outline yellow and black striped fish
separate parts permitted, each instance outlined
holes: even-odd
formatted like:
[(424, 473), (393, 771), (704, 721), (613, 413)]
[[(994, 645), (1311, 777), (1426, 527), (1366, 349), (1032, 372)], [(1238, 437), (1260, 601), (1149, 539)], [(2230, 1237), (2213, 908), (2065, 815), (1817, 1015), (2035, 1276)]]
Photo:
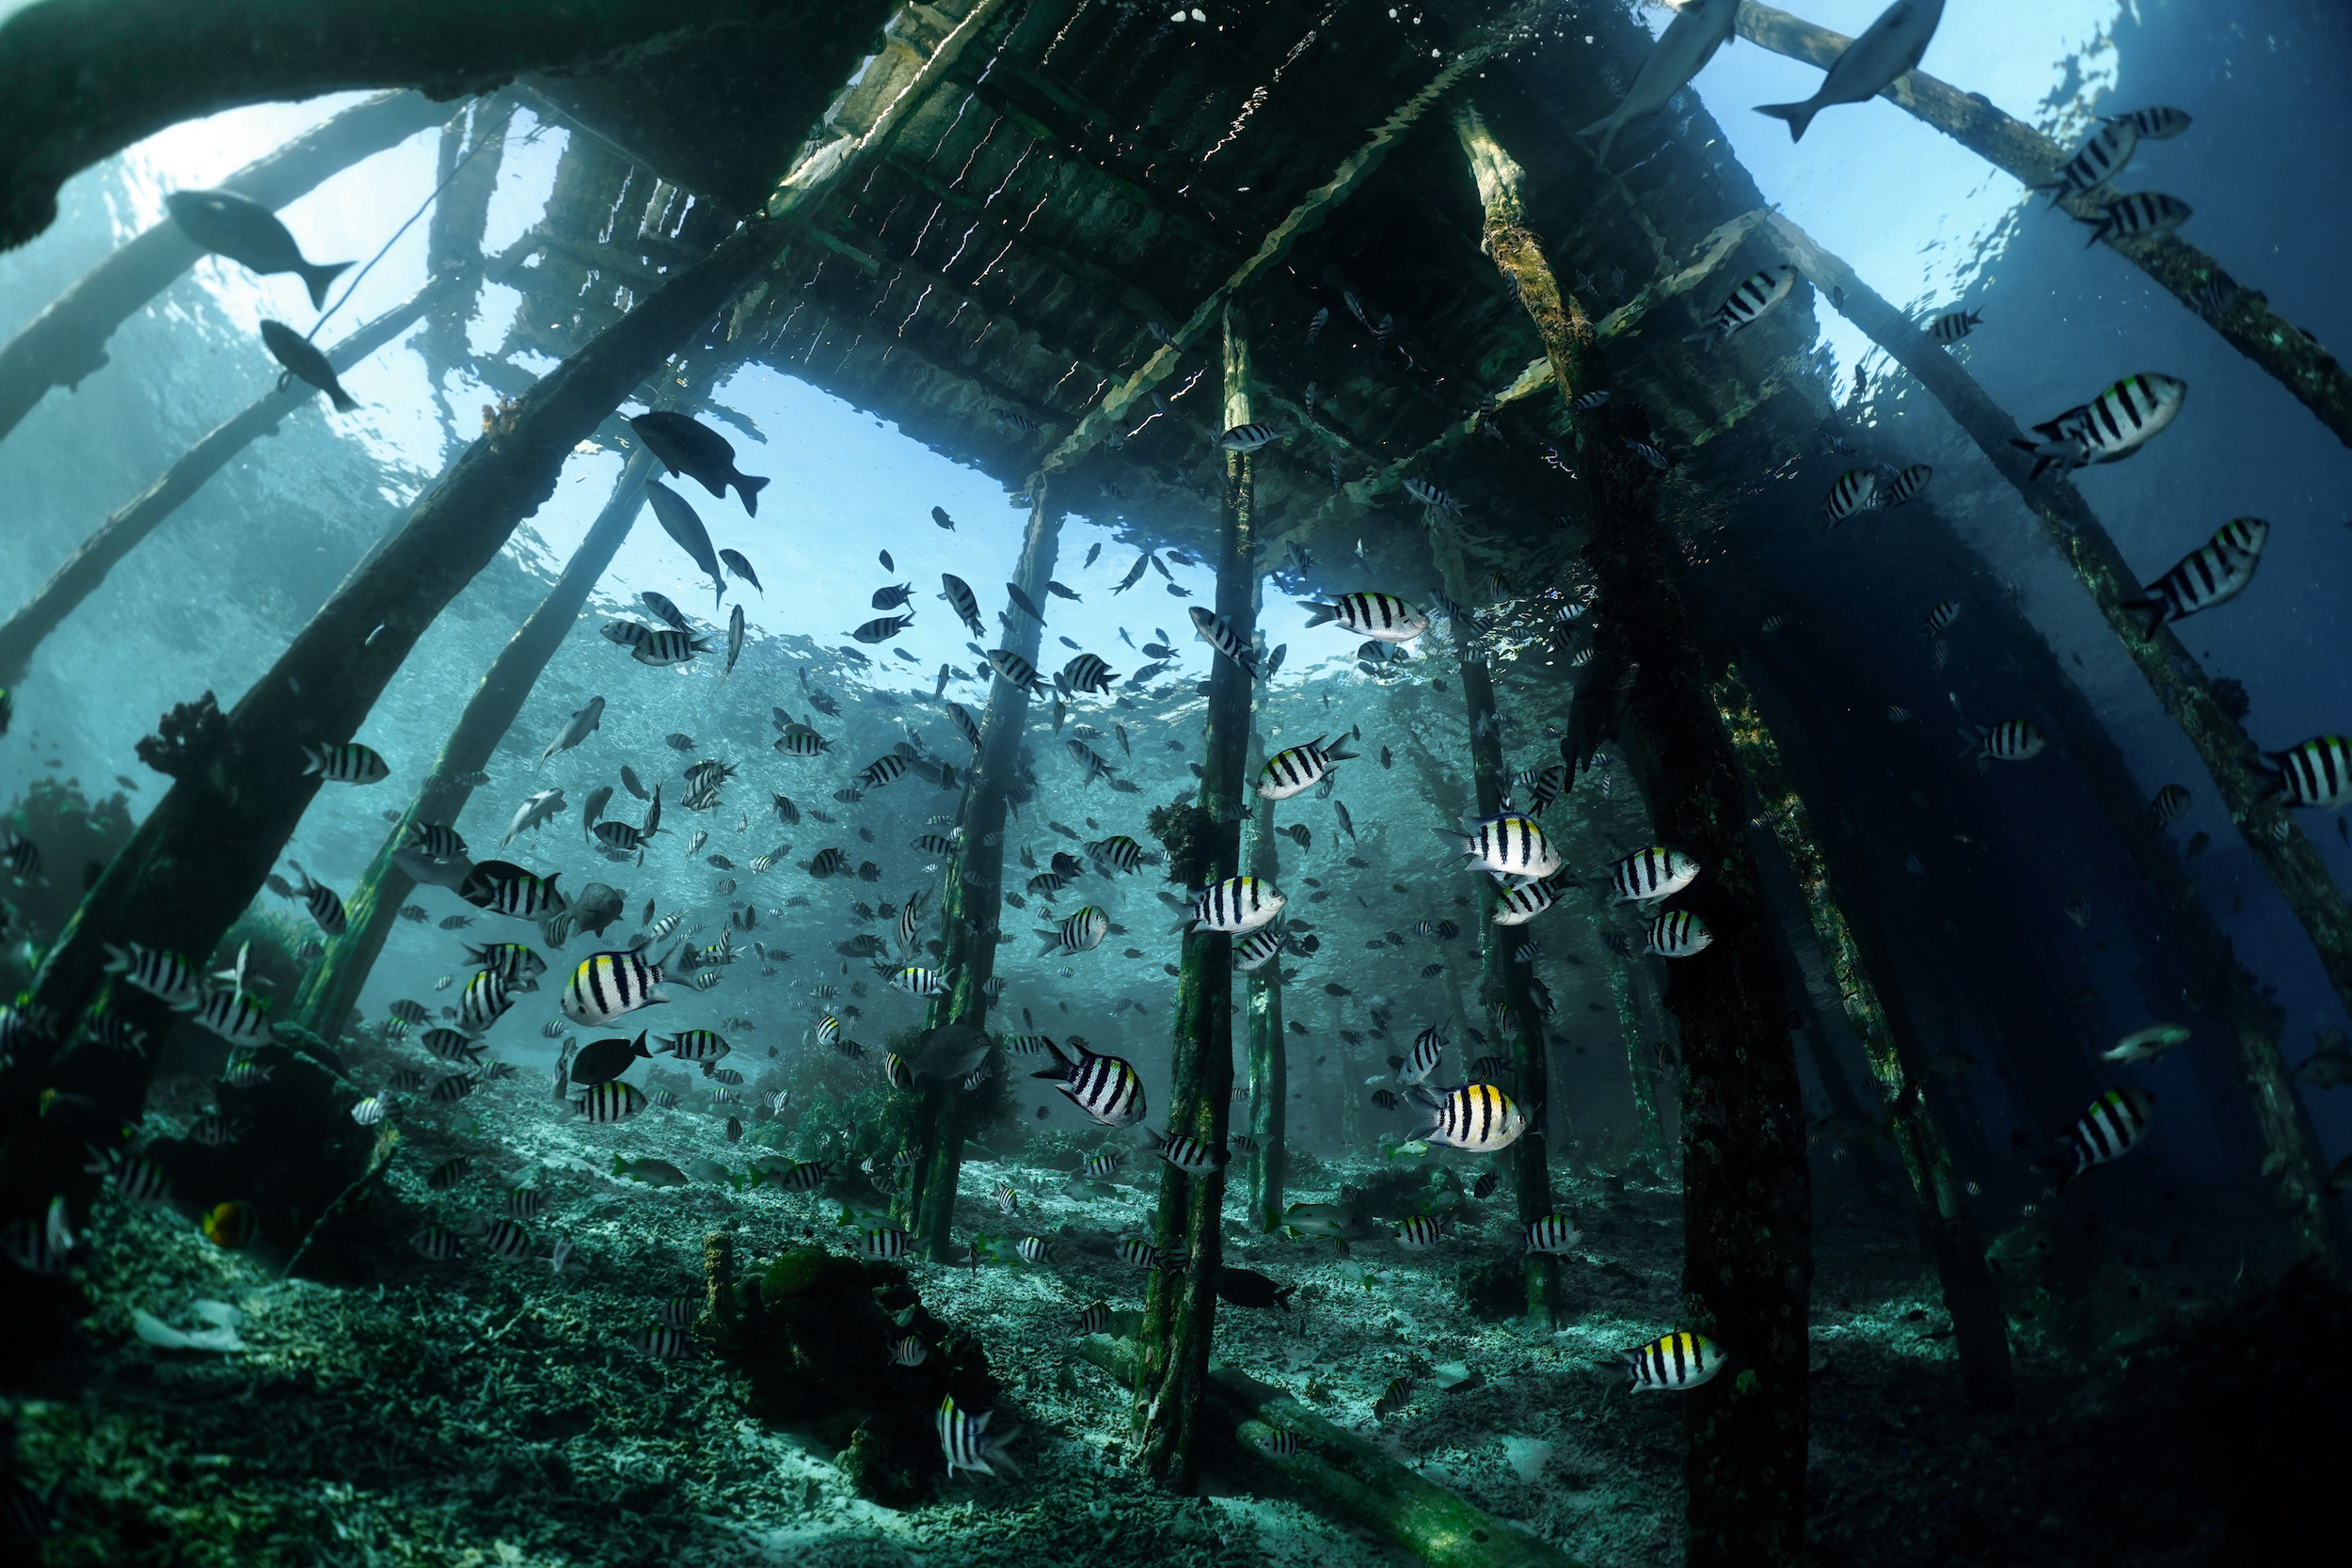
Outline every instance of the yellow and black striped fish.
[(640, 1114), (650, 1102), (644, 1093), (626, 1082), (614, 1080), (592, 1085), (580, 1096), (570, 1101), (575, 1113), (583, 1116), (590, 1123), (604, 1124), (615, 1123)]
[(2265, 519), (2243, 515), (2224, 524), (2209, 540), (2143, 589), (2143, 597), (2122, 604), (2121, 609), (2142, 619), (2141, 637), (2152, 637), (2157, 627), (2233, 598), (2249, 584), (2270, 533), (2270, 526)]
[(1056, 1081), (1056, 1086), (1097, 1122), (1113, 1127), (1128, 1127), (1142, 1121), (1148, 1112), (1140, 1075), (1121, 1057), (1096, 1054), (1075, 1044), (1076, 1060), (1065, 1055), (1059, 1047), (1046, 1039), (1044, 1048), (1055, 1057), (1056, 1067), (1033, 1072), (1032, 1077)]
[(1492, 1153), (1509, 1146), (1527, 1129), (1531, 1118), (1501, 1088), (1489, 1084), (1465, 1084), (1440, 1094), (1416, 1087), (1414, 1098), (1430, 1110), (1431, 1120), (1413, 1134), (1419, 1140), (1476, 1153)]
[(2334, 809), (2352, 804), (2352, 737), (2341, 736), (2318, 736), (2283, 752), (2262, 753), (2270, 781), (2266, 798), (2283, 798), (2288, 805)]
[(666, 976), (662, 967), (647, 962), (638, 951), (607, 951), (590, 955), (574, 970), (561, 1005), (564, 1015), (583, 1025), (596, 1027), (645, 1006), (667, 1004), (670, 999), (657, 990)]
[(1667, 958), (1692, 957), (1712, 943), (1712, 934), (1698, 917), (1687, 911), (1672, 911), (1643, 923), (1645, 952)]
[(1622, 1354), (1633, 1387), (1638, 1390), (1687, 1390), (1709, 1380), (1721, 1370), (1728, 1358), (1722, 1349), (1704, 1337), (1687, 1332), (1677, 1332)]
[(1969, 749), (1961, 753), (1963, 757), (1975, 755), (1980, 772), (1988, 770), (1993, 760), (2024, 761), (2037, 755), (2046, 745), (2046, 739), (2030, 721), (2019, 718), (2003, 721), (1990, 727), (1979, 726), (1971, 736), (1963, 730), (1963, 737), (1970, 739)]
[(2093, 1165), (2114, 1160), (2137, 1146), (2150, 1131), (2155, 1107), (2155, 1095), (2134, 1085), (2108, 1090), (2098, 1098), (2070, 1131), (2067, 1141), (2072, 1154), (2072, 1167), (2061, 1171), (2058, 1184), (2060, 1190)]

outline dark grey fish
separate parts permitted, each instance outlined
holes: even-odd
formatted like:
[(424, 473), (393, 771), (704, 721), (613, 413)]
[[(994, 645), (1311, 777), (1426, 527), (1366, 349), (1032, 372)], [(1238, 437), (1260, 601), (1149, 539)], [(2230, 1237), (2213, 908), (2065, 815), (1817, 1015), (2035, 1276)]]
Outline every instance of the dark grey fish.
[(962, 579), (951, 574), (942, 574), (944, 595), (960, 619), (976, 637), (986, 634), (975, 594)]
[(1018, 585), (1009, 582), (1005, 585), (1014, 605), (1042, 626), (1044, 618), (1023, 590)]
[[(669, 411), (655, 411), (630, 419), (631, 427), (674, 478), (682, 474), (702, 483), (713, 496), (723, 499), (731, 483), (738, 491), (748, 515), (756, 515), (756, 494), (770, 483), (767, 479), (743, 474), (736, 467), (734, 448), (726, 439), (690, 416)], [(698, 562), (709, 554), (707, 547)], [(718, 574), (715, 566), (709, 568), (715, 578)]]
[(576, 927), (600, 937), (611, 924), (621, 917), (624, 911), (624, 896), (620, 891), (601, 882), (589, 882), (573, 900), (570, 911)]
[(259, 276), (296, 273), (307, 285), (313, 309), (324, 309), (328, 282), (353, 263), (308, 263), (290, 231), (269, 208), (241, 194), (222, 189), (199, 189), (169, 192), (165, 198), (167, 211), (175, 225), (201, 248), (235, 261)]
[(629, 766), (624, 765), (620, 769), (621, 782), (633, 797), (641, 800), (644, 800), (650, 798)]
[(656, 592), (648, 591), (641, 594), (641, 600), (660, 619), (675, 629), (692, 636), (695, 631), (693, 625), (668, 596)]
[(755, 589), (764, 594), (764, 589), (748, 561), (741, 553), (731, 548), (723, 548), (718, 552), (719, 558), (735, 575), (753, 583)]
[(346, 412), (357, 409), (359, 404), (343, 390), (325, 355), (318, 348), (284, 324), (265, 319), (261, 324), (260, 332), (270, 354), (286, 371), (279, 383), (281, 388), (289, 380), (298, 379), (327, 394), (336, 410)]
[(1102, 542), (1098, 541), (1090, 546), (1083, 563), (1087, 567), (1090, 567), (1101, 555), (1103, 547)]
[(1143, 576), (1149, 560), (1148, 556), (1138, 558), (1125, 577), (1113, 590), (1114, 594), (1120, 594), (1134, 587)]
[(613, 793), (613, 786), (607, 784), (594, 789), (587, 798), (583, 807), (583, 827), (592, 833), (597, 821), (601, 819), (604, 811)]
[(1081, 602), (1081, 595), (1057, 581), (1049, 579), (1045, 586), (1050, 594), (1075, 602)]
[(572, 1085), (586, 1086), (616, 1080), (637, 1061), (651, 1057), (645, 1034), (642, 1033), (633, 1040), (624, 1037), (612, 1037), (596, 1040), (581, 1047), (572, 1057), (565, 1069)]
[(661, 527), (714, 582), (715, 603), (724, 600), (725, 582), (709, 536), (698, 515), (684, 499), (659, 483), (649, 482), (645, 491)]
[(944, 530), (954, 531), (955, 523), (943, 507), (934, 505), (930, 514), (935, 525)]

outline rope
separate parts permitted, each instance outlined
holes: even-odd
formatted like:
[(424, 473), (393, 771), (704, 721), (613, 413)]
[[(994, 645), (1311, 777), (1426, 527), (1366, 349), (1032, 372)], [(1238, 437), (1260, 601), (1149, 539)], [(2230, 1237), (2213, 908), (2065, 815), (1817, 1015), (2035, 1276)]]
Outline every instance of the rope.
[(464, 154), (451, 173), (425, 199), (417, 210), (386, 242), (376, 254), (353, 277), (341, 295), (321, 315), (305, 336), (307, 340), (314, 340), (326, 322), (348, 302), (366, 277), (410, 228), (425, 214), (476, 156), (489, 147), (503, 144), (512, 124), (494, 135), (480, 139)]

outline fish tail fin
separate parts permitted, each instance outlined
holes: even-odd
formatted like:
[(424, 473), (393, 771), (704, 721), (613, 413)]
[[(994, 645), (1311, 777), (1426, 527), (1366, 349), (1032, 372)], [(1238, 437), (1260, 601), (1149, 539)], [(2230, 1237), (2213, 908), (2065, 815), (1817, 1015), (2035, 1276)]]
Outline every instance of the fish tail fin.
[(1624, 122), (1619, 113), (1613, 113), (1579, 131), (1576, 135), (1581, 138), (1589, 137), (1598, 134), (1601, 139), (1594, 151), (1596, 166), (1604, 167), (1614, 139)]
[(749, 515), (756, 516), (757, 493), (771, 482), (767, 478), (739, 474), (733, 480)]
[(2148, 598), (2123, 602), (2117, 608), (2124, 613), (2139, 618), (2144, 623), (2137, 627), (2137, 634), (2143, 641), (2151, 638), (2164, 620), (2164, 605), (2161, 599)]
[(1756, 112), (1787, 121), (1790, 129), (1792, 142), (1800, 141), (1820, 106), (1811, 101), (1797, 103), (1756, 106)]
[(1042, 958), (1054, 952), (1061, 943), (1058, 932), (1051, 928), (1040, 928), (1034, 933), (1041, 939), (1041, 946), (1037, 957)]
[(328, 387), (327, 393), (333, 405), (338, 412), (349, 412), (357, 410), (360, 405), (358, 402), (342, 389), (339, 385)]
[(328, 287), (333, 279), (355, 263), (351, 261), (337, 263), (304, 263), (298, 269), (307, 286), (314, 309), (324, 309)]
[(1309, 601), (1300, 603), (1300, 607), (1312, 612), (1306, 625), (1311, 627), (1329, 623), (1337, 619), (1339, 610), (1336, 606)]
[(2265, 787), (2256, 799), (2258, 804), (2280, 798), (2287, 793), (2285, 765), (2287, 752), (2262, 752), (2258, 753), (2257, 770), (2265, 777)]

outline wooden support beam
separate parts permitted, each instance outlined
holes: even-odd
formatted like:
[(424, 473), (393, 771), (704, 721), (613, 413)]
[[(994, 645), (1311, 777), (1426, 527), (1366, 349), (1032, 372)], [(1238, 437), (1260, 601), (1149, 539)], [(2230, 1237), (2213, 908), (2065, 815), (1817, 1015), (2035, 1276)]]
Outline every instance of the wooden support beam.
[(447, 376), (470, 357), (468, 330), (478, 296), (489, 205), (498, 184), (506, 138), (518, 106), (511, 94), (501, 93), (477, 102), (470, 117), (455, 117), (442, 129), (437, 189), (428, 227), (426, 266), (430, 275), (465, 271), (472, 282), (461, 297), (429, 316), (418, 345), (432, 391), (453, 436), (464, 422), (448, 400)]
[[(2233, 347), (2280, 383), (2344, 443), (2352, 446), (2352, 374), (2315, 339), (2278, 314), (2261, 293), (2241, 287), (2216, 260), (2173, 233), (2151, 236), (2108, 236), (2105, 243), (2199, 315)], [(1881, 95), (2029, 186), (2053, 182), (2069, 154), (2031, 127), (1994, 107), (1979, 94), (1967, 93), (1915, 70), (1897, 79)], [(1851, 40), (1755, 0), (1747, 0), (1737, 18), (1738, 32), (1771, 51), (1825, 69), (1844, 53)], [(2078, 218), (2093, 218), (2120, 194), (2104, 185), (2059, 202)], [(2222, 302), (2217, 310), (2199, 296), (2208, 290)]]
[[(1686, 1396), (1686, 1562), (1692, 1568), (1791, 1568), (1803, 1558), (1808, 1411), (1806, 1323), (1811, 1273), (1808, 1143), (1794, 1053), (1785, 1023), (1785, 989), (1747, 830), (1737, 759), (1716, 707), (1683, 593), (1682, 554), (1659, 515), (1659, 475), (1626, 444), (1648, 433), (1629, 399), (1575, 413), (1578, 463), (1591, 499), (1586, 557), (1599, 590), (1595, 647), (1563, 747), (1573, 778), (1601, 739), (1613, 736), (1663, 842), (1695, 858), (1704, 873), (1675, 903), (1705, 923), (1713, 940), (1704, 952), (1669, 961), (1668, 1006), (1682, 1022), (1686, 1325), (1720, 1342), (1734, 1364), (1727, 1373)], [(1559, 289), (1535, 236), (1524, 227), (1520, 166), (1468, 109), (1455, 121), (1485, 210), (1485, 246), (1537, 329), (1564, 400), (1607, 386), (1607, 369), (1585, 312)]]
[(1850, 923), (1841, 906), (1856, 890), (1851, 865), (1842, 878), (1812, 829), (1807, 811), (1781, 762), (1778, 745), (1737, 670), (1728, 668), (1715, 689), (1724, 722), (1762, 808), (1761, 812), (1805, 903), (1805, 912), (1837, 985), (1841, 1004), (1893, 1108), (1894, 1138), (1911, 1180), (1918, 1230), (1935, 1262), (1952, 1325), (1963, 1387), (1976, 1408), (2001, 1412), (2014, 1407), (2015, 1388), (2005, 1313), (1994, 1291), (1982, 1239), (1925, 1093), (1924, 1051), (1899, 985), (1878, 986), (1872, 976), (1893, 977), (1892, 957), (1868, 922)]
[[(1524, 927), (1495, 925), (1496, 889), (1490, 879), (1475, 876), (1475, 935), (1481, 958), (1479, 1016), (1501, 1034), (1514, 1070), (1508, 1092), (1535, 1120), (1525, 1134), (1497, 1162), (1512, 1174), (1518, 1219), (1523, 1227), (1553, 1212), (1549, 1177), (1549, 1128), (1565, 1109), (1550, 1106), (1545, 1022), (1531, 994), (1532, 964), (1517, 961), (1528, 933)], [(1484, 819), (1500, 812), (1510, 784), (1489, 662), (1470, 629), (1457, 620), (1449, 625), (1462, 690), (1476, 816)], [(1423, 506), (1432, 560), (1439, 571), (1447, 596), (1457, 605), (1474, 602), (1476, 596), (1456, 526), (1440, 508)], [(1528, 1315), (1550, 1326), (1561, 1304), (1558, 1257), (1530, 1250), (1523, 1259)], [(1467, 1063), (1469, 1043), (1460, 1046)]]
[(723, 24), (822, 25), (834, 8), (807, 0), (681, 0), (659, 7), (587, 6), (565, 0), (369, 0), (323, 8), (311, 0), (42, 0), (0, 23), (0, 249), (24, 244), (55, 219), (56, 189), (72, 175), (170, 125), (244, 104), (358, 89), (420, 87), (443, 92), (478, 90), (522, 72), (580, 69), (614, 61), (628, 51)]
[[(1159, 1196), (1158, 1232), (1164, 1244), (1185, 1249), (1184, 1267), (1154, 1269), (1147, 1291), (1138, 1417), (1146, 1465), (1162, 1483), (1188, 1492), (1194, 1483), (1222, 1255), (1228, 1120), (1232, 1079), (1232, 937), (1189, 929), (1182, 939), (1167, 1134), (1190, 1138), (1214, 1154), (1219, 1164), (1198, 1176), (1166, 1166)], [(1199, 797), (1169, 841), (1170, 869), (1191, 891), (1241, 874), (1240, 830), (1255, 680), (1232, 658), (1213, 653)], [(1251, 453), (1227, 452), (1214, 611), (1246, 650), (1254, 637), (1258, 575)], [(1223, 415), (1228, 428), (1251, 421), (1249, 353), (1240, 314), (1229, 305), (1223, 317)]]
[[(941, 973), (951, 976), (951, 991), (931, 1003), (931, 1024), (959, 1023), (985, 1031), (1004, 904), (1001, 888), (1009, 790), (1019, 782), (1021, 739), (1030, 704), (1029, 692), (999, 675), (992, 681), (978, 748), (959, 806), (960, 847), (950, 865), (941, 907)], [(950, 1235), (972, 1093), (955, 1083), (928, 1087), (921, 1123), (930, 1129), (905, 1201), (917, 1242), (936, 1263), (955, 1261)], [(1049, 483), (1035, 493), (1013, 580), (1033, 604), (1050, 603), (1045, 585), (1056, 570), (1063, 509)], [(1009, 597), (1001, 645), (1035, 667), (1040, 657), (1044, 628), (1037, 619), (1012, 612)], [(996, 1071), (1011, 1070), (999, 1046), (990, 1066)]]
[[(1253, 1229), (1271, 1230), (1280, 1220), (1285, 1205), (1288, 1077), (1282, 972), (1287, 955), (1279, 955), (1250, 973), (1247, 987), (1247, 1056), (1249, 1097), (1248, 1133), (1259, 1146), (1248, 1167), (1249, 1219)], [(1276, 802), (1260, 798), (1252, 810), (1248, 853), (1248, 874), (1269, 881), (1279, 872), (1273, 820)]]
[[(2121, 607), (2139, 597), (2140, 582), (2078, 489), (2060, 474), (2032, 478), (2032, 455), (2010, 444), (2018, 427), (1952, 356), (1790, 220), (1776, 214), (1768, 219), (1772, 235), (1820, 293), (1926, 388), (2037, 516), (2048, 539), (2202, 760), (2247, 846), (2268, 873), (2312, 939), (2339, 999), (2352, 1007), (2352, 905), (2333, 884), (2315, 848), (2280, 801), (2264, 800), (2267, 785), (2255, 744), (2217, 701), (2209, 676), (2168, 626), (2142, 637), (2137, 618)], [(2315, 1257), (2332, 1253), (2325, 1205), (2327, 1166), (2296, 1108), (2297, 1096), (2272, 1037), (2265, 1041), (2259, 1029), (2238, 1029), (2241, 1062), (2255, 1100), (2257, 1118), (2302, 1251)]]
[(1031, 261), (1062, 274), (1095, 295), (1142, 320), (1157, 319), (1167, 313), (1166, 307), (1138, 284), (1105, 266), (1050, 245), (1034, 233), (1026, 232), (989, 206), (981, 195), (950, 185), (921, 160), (900, 155), (884, 160), (889, 173), (980, 226), (987, 238), (1000, 245), (1009, 244)]
[[(28, 321), (0, 350), (0, 437), (4, 437), (55, 386), (72, 388), (107, 362), (104, 345), (118, 325), (171, 284), (205, 254), (167, 217), (115, 250)], [(413, 92), (395, 92), (358, 104), (228, 177), (220, 185), (271, 208), (282, 207), (343, 169), (449, 118), (450, 109)]]
[[(0, 624), (0, 687), (20, 682), (46, 637), (103, 583), (111, 570), (243, 450), (317, 397), (317, 389), (298, 381), (265, 393), (243, 411), (215, 427), (175, 460), (137, 496), (107, 516), (23, 605)], [(399, 337), (413, 325), (465, 296), (478, 266), (436, 277), (407, 301), (360, 327), (326, 351), (328, 362), (340, 375)], [(505, 255), (514, 259), (536, 245), (536, 235), (528, 235)]]
[(1541, 8), (1531, 2), (1477, 29), (1470, 42), (1374, 131), (1368, 141), (1343, 162), (1330, 180), (1309, 194), (1265, 235), (1258, 248), (1170, 334), (1170, 340), (1093, 407), (1039, 464), (1041, 473), (1069, 467), (1108, 436), (1124, 430), (1130, 418), (1154, 388), (1178, 370), (1184, 356), (1222, 319), (1225, 303), (1282, 265), (1297, 242), (1323, 223), (1376, 172), (1400, 138), (1446, 93), (1523, 37)]

